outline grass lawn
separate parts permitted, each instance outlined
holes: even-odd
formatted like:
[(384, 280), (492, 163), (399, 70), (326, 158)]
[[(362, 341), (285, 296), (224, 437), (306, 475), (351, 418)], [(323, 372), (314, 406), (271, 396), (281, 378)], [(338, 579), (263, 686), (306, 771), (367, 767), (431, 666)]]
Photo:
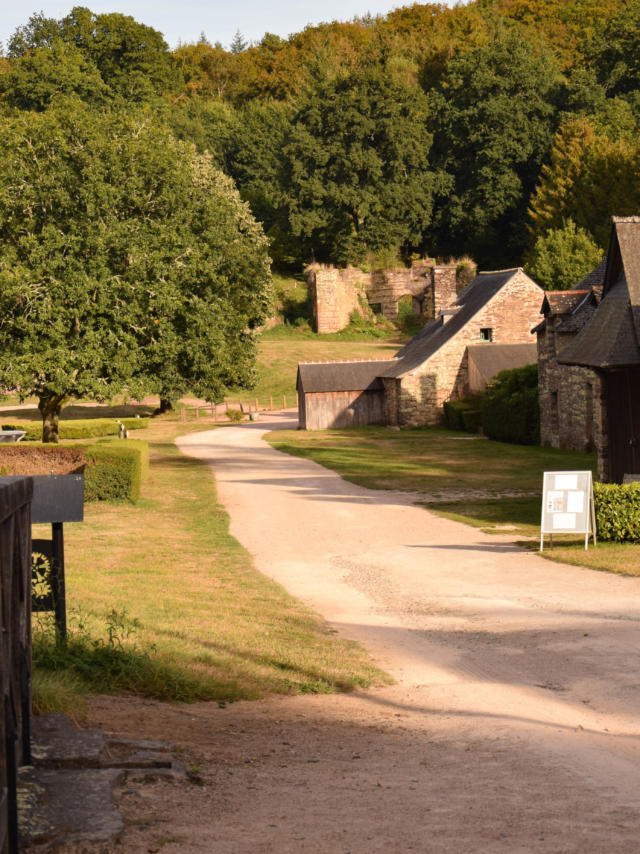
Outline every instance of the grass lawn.
[[(542, 482), (544, 470), (591, 470), (596, 473), (595, 455), (495, 442), (444, 429), (420, 428), (399, 431), (370, 427), (347, 430), (315, 431), (281, 431), (268, 434), (267, 439), (277, 449), (313, 460), (337, 472), (347, 480), (370, 488), (403, 490), (424, 495), (428, 510), (492, 533), (513, 535), (514, 539), (531, 538), (521, 544), (533, 549), (539, 548)], [(552, 550), (546, 545), (542, 555), (550, 560), (630, 575), (640, 575), (640, 545), (605, 543), (584, 550), (584, 538), (556, 536)]]
[(276, 329), (271, 333), (265, 333), (260, 337), (257, 368), (258, 376), (256, 388), (250, 392), (228, 393), (229, 400), (243, 399), (249, 402), (256, 398), (263, 400), (271, 396), (281, 401), (283, 393), (291, 398), (291, 406), (295, 405), (297, 366), (299, 361), (323, 361), (347, 359), (380, 359), (391, 358), (400, 347), (402, 342), (376, 339), (368, 340), (360, 338), (356, 340), (346, 340), (337, 336), (319, 336), (312, 333), (299, 333), (294, 330), (291, 334), (281, 332)]
[(520, 446), (490, 441), (464, 433), (435, 428), (418, 428), (396, 431), (380, 426), (354, 429), (318, 431), (282, 431), (270, 433), (268, 437), (272, 446), (289, 453), (310, 458), (336, 471), (348, 480), (370, 488), (397, 489), (425, 494), (432, 500), (448, 500), (452, 492), (476, 490), (493, 497), (505, 492), (517, 495), (541, 492), (543, 471), (547, 470), (596, 469), (595, 455), (572, 453), (546, 448)]
[(214, 478), (204, 464), (182, 455), (172, 442), (178, 433), (200, 429), (199, 425), (157, 420), (139, 436), (150, 441), (151, 471), (139, 504), (87, 504), (84, 523), (65, 525), (67, 603), (72, 630), (67, 648), (56, 648), (47, 632), (34, 629), (34, 694), (38, 710), (65, 705), (78, 712), (77, 692), (127, 690), (167, 700), (213, 699), (222, 702), (274, 693), (325, 692), (350, 689), (386, 679), (360, 647), (336, 636), (321, 619), (254, 568), (251, 557), (228, 533), (228, 516), (217, 502)]

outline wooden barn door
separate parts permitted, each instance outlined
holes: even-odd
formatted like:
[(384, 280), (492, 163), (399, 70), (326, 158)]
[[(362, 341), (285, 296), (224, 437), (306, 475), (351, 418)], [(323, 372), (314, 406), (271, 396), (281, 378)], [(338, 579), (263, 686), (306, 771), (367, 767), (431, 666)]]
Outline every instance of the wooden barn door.
[(610, 478), (613, 482), (622, 482), (624, 474), (630, 473), (640, 474), (640, 368), (631, 368), (625, 370), (608, 372), (606, 379), (609, 440)]

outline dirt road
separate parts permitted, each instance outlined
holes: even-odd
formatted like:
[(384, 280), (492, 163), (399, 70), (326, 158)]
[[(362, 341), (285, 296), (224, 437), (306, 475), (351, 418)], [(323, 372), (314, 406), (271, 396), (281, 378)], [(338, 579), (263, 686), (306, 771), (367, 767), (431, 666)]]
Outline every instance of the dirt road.
[[(179, 441), (183, 451), (212, 463), (221, 500), (231, 515), (231, 531), (255, 557), (256, 565), (327, 618), (340, 632), (363, 643), (398, 682), (392, 687), (354, 695), (267, 700), (219, 709), (206, 704), (184, 709), (131, 700), (124, 711), (105, 698), (93, 706), (94, 723), (153, 738), (169, 736), (200, 769), (203, 785), (186, 792), (161, 782), (153, 792), (135, 792), (138, 803), (123, 804), (131, 823), (124, 846), (127, 851), (147, 851), (153, 838), (163, 851), (268, 852), (586, 852), (640, 852), (640, 581), (552, 563), (472, 528), (439, 518), (412, 504), (411, 495), (361, 489), (314, 464), (274, 452), (261, 438), (265, 430), (290, 425), (274, 416), (252, 425), (185, 436)], [(163, 798), (166, 833), (157, 827), (157, 797)]]

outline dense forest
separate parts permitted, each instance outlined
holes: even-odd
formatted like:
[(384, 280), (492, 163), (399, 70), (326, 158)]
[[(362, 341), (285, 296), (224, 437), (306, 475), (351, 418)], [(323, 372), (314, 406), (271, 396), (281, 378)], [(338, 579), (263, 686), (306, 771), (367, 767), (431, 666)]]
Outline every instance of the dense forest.
[(523, 264), (545, 287), (568, 287), (598, 262), (608, 243), (610, 216), (640, 213), (640, 0), (474, 0), (465, 5), (413, 4), (383, 16), (310, 27), (284, 40), (268, 32), (258, 44), (247, 45), (239, 32), (229, 50), (206, 38), (170, 51), (161, 34), (121, 14), (96, 14), (79, 6), (59, 21), (35, 15), (13, 34), (0, 59), (0, 101), (4, 124), (15, 134), (21, 118), (55, 112), (58, 120), (95, 113), (105, 129), (122, 112), (194, 149), (231, 178), (265, 231), (276, 267), (298, 270), (311, 260), (344, 264), (388, 264), (425, 254), (437, 257), (470, 255), (485, 269)]

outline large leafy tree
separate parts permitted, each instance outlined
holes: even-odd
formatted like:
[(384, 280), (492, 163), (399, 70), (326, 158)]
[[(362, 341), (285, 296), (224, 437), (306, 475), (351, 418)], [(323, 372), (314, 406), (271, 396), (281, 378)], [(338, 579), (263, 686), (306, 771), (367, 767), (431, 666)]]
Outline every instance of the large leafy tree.
[(100, 401), (124, 390), (136, 395), (153, 391), (168, 399), (188, 388), (210, 400), (218, 398), (227, 385), (251, 383), (255, 354), (254, 329), (264, 319), (269, 293), (269, 263), (265, 238), (229, 180), (215, 170), (209, 157), (178, 141), (147, 114), (97, 114), (79, 102), (61, 99), (43, 113), (20, 113), (4, 120), (0, 143), (0, 379), (0, 385), (38, 396), (45, 441), (57, 441), (57, 419), (63, 402), (70, 397), (91, 397)]
[(552, 228), (537, 238), (527, 257), (526, 272), (543, 288), (549, 290), (563, 290), (573, 288), (583, 278), (594, 269), (601, 260), (604, 254), (585, 230), (576, 226), (570, 218), (561, 228)]
[(539, 45), (535, 46), (515, 30), (498, 30), (494, 41), (452, 59), (439, 86), (431, 95), (432, 124), (434, 131), (433, 164), (451, 176), (454, 184), (452, 192), (441, 199), (437, 212), (437, 243), (440, 253), (468, 252), (483, 265), (519, 262), (526, 243), (525, 219), (527, 203), (552, 140), (556, 124), (556, 100), (560, 77), (554, 58)]
[(360, 261), (367, 253), (390, 249), (407, 249), (420, 246), (431, 216), (435, 179), (429, 164), (430, 135), (426, 129), (427, 100), (419, 88), (394, 79), (381, 68), (368, 68), (318, 82), (297, 104), (288, 143), (284, 147), (284, 186), (291, 233), (300, 240), (306, 257), (342, 263)]
[(609, 95), (627, 95), (640, 92), (640, 0), (630, 0), (622, 6), (619, 13), (611, 18), (595, 35), (591, 44), (590, 61), (600, 80), (606, 88)]
[[(101, 99), (105, 93), (128, 102), (146, 102), (165, 94), (181, 92), (184, 81), (177, 65), (160, 32), (135, 21), (132, 17), (117, 13), (96, 15), (84, 7), (74, 7), (68, 15), (58, 21), (39, 14), (33, 15), (25, 26), (18, 28), (9, 42), (9, 55), (13, 60), (12, 73), (7, 83), (14, 84), (24, 101), (30, 80), (36, 77), (38, 68), (44, 70), (51, 96), (70, 89), (80, 96), (92, 93), (95, 87), (93, 77), (99, 77), (103, 85), (99, 91)], [(49, 50), (54, 53), (48, 64), (55, 63), (62, 78), (62, 88), (55, 85), (55, 75), (50, 74), (45, 56)], [(71, 86), (80, 66), (93, 79), (90, 87), (78, 80), (76, 86)], [(45, 87), (41, 80), (34, 104), (18, 104), (31, 108), (41, 108)], [(12, 89), (9, 85), (8, 91), (11, 98)]]
[[(597, 246), (604, 249), (609, 243), (611, 215), (632, 215), (640, 209), (640, 146), (637, 140), (637, 129), (623, 104), (613, 102), (609, 104), (613, 112), (599, 117), (573, 117), (567, 120), (556, 135), (549, 163), (543, 166), (538, 186), (532, 198), (529, 213), (529, 226), (532, 237), (536, 239), (552, 229), (561, 229), (568, 219), (588, 233)], [(612, 127), (611, 121), (615, 115), (616, 121)]]

